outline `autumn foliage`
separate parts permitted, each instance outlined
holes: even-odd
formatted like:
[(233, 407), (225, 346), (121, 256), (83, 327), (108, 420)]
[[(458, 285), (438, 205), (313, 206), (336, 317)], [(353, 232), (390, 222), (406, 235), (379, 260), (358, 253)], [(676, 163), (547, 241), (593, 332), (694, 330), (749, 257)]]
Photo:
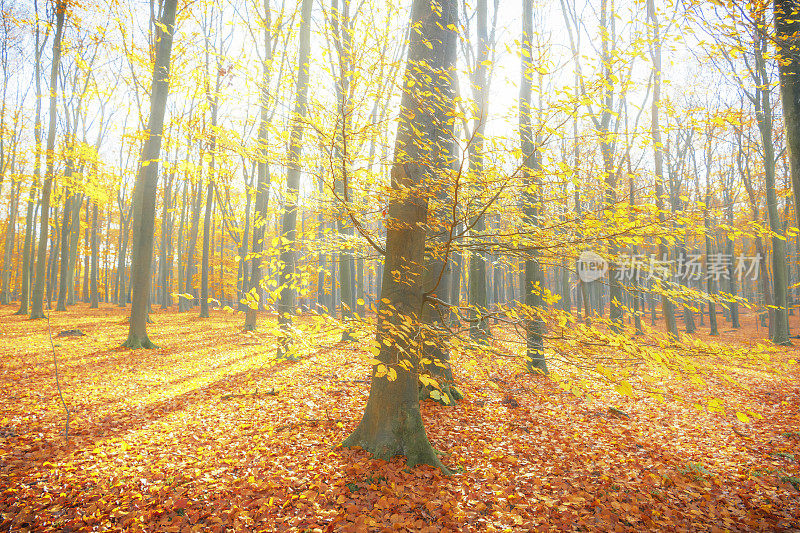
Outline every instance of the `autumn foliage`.
[[(596, 394), (577, 396), (549, 377), (525, 373), (523, 361), (454, 350), (454, 372), (466, 399), (451, 407), (425, 400), (421, 409), (429, 437), (453, 475), (428, 467), (407, 468), (404, 460), (378, 461), (362, 451), (336, 447), (359, 421), (367, 397), (371, 327), (358, 330), (356, 342), (339, 342), (340, 333), (320, 327), (313, 350), (298, 361), (275, 361), (273, 334), (241, 331), (239, 317), (220, 310), (204, 321), (187, 314), (153, 311), (150, 329), (160, 342), (161, 349), (133, 351), (118, 347), (127, 329), (125, 311), (106, 305), (95, 311), (82, 305), (49, 317), (63, 394), (72, 415), (68, 442), (64, 437), (65, 414), (58, 398), (47, 322), (11, 316), (12, 307), (0, 307), (2, 342), (0, 382), (0, 528), (4, 531), (511, 531), (754, 531), (788, 530), (798, 525), (800, 476), (800, 377), (794, 348), (766, 349), (762, 370), (730, 367), (724, 374), (703, 374), (704, 386), (666, 375), (659, 386), (676, 396), (661, 402), (641, 391), (636, 371), (628, 377), (633, 389), (629, 396), (595, 382)], [(756, 334), (754, 317), (746, 315), (744, 331), (722, 330), (723, 341), (731, 346), (755, 347), (764, 330)], [(708, 404), (709, 395), (739, 406), (740, 414)], [(58, 337), (59, 332), (76, 329), (86, 335)], [(275, 325), (274, 315), (260, 319)]]

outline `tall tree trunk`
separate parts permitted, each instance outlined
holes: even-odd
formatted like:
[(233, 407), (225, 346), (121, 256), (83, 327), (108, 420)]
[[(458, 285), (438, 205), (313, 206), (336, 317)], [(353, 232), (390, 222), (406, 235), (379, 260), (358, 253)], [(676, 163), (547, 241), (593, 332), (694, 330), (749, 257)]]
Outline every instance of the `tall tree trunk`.
[(795, 223), (800, 227), (800, 6), (796, 0), (774, 0), (774, 13), (778, 51), (777, 59), (780, 75), (780, 84), (783, 115), (785, 125), (786, 143), (788, 148), (796, 218)]
[(117, 267), (115, 291), (115, 300), (118, 307), (125, 307), (127, 304), (127, 297), (125, 273), (126, 273), (126, 259), (128, 247), (130, 231), (129, 230), (132, 217), (132, 211), (129, 207), (127, 210), (127, 216), (124, 216), (123, 208), (120, 204), (121, 230), (120, 243), (117, 261)]
[[(187, 215), (188, 193), (188, 189), (190, 180), (188, 176), (185, 176), (183, 190), (181, 206), (181, 215), (179, 224), (176, 255), (177, 261), (177, 276), (176, 291), (179, 295), (184, 286), (184, 269), (182, 268), (184, 239), (184, 228)], [(184, 310), (184, 298), (177, 296), (179, 312)]]
[[(522, 159), (523, 186), (526, 190), (523, 194), (523, 222), (526, 227), (540, 227), (542, 206), (541, 156), (533, 134), (531, 101), (533, 68), (531, 39), (533, 35), (533, 4), (528, 0), (523, 0), (522, 38), (519, 125)], [(543, 339), (544, 321), (541, 315), (544, 305), (542, 294), (544, 290), (544, 281), (538, 250), (531, 248), (525, 261), (523, 292), (525, 296), (526, 366), (528, 372), (536, 372), (547, 373)], [(526, 234), (532, 230), (525, 229)], [(533, 187), (535, 191), (529, 192)]]
[(156, 55), (151, 88), (150, 115), (147, 130), (149, 134), (142, 151), (141, 164), (137, 178), (137, 190), (141, 197), (141, 206), (134, 221), (134, 232), (139, 236), (131, 267), (132, 303), (128, 337), (124, 345), (131, 349), (156, 347), (148, 338), (146, 327), (149, 311), (153, 254), (156, 199), (159, 162), (162, 141), (164, 117), (169, 88), (170, 59), (175, 23), (177, 0), (164, 0), (162, 15), (159, 23), (156, 27)]
[[(487, 0), (477, 0), (476, 6), (478, 43), (472, 83), (472, 87), (476, 109), (476, 113), (473, 119), (473, 135), (468, 149), (470, 179), (475, 181), (482, 177), (484, 169), (484, 156), (483, 152), (485, 127), (488, 114), (488, 91), (489, 80), (488, 69), (490, 45), (488, 38), (488, 15)], [(486, 229), (485, 217), (479, 213), (470, 232), (478, 245), (471, 250), (469, 269), (469, 288), (471, 309), (470, 324), (470, 337), (477, 340), (485, 340), (491, 334), (485, 316), (488, 311), (487, 300), (486, 259), (480, 242)]]
[(89, 263), (90, 262), (89, 243), (91, 227), (91, 200), (87, 195), (86, 200), (86, 226), (84, 232), (84, 262), (83, 271), (82, 294), (82, 301), (88, 303), (90, 298), (89, 281), (89, 272), (90, 268)]
[[(197, 185), (197, 194), (193, 202), (192, 218), (188, 248), (185, 277), (184, 281), (185, 285), (184, 292), (187, 295), (191, 295), (192, 299), (181, 297), (179, 301), (179, 311), (185, 311), (194, 306), (193, 299), (196, 296), (194, 286), (194, 277), (196, 266), (196, 262), (195, 258), (199, 231), (199, 226), (200, 212), (202, 208), (202, 195), (203, 191), (202, 175), (198, 176)], [(204, 152), (202, 147), (200, 151), (199, 164), (201, 169), (204, 158)]]
[(33, 179), (30, 188), (26, 211), (25, 240), (23, 251), (22, 270), (18, 278), (19, 282), (18, 291), (20, 295), (20, 306), (15, 315), (27, 315), (29, 310), (33, 252), (34, 214), (36, 207), (36, 199), (41, 171), (41, 150), (42, 146), (41, 131), (41, 56), (42, 48), (39, 44), (40, 36), (37, 13), (35, 29), (35, 50), (34, 73), (36, 94), (35, 103), (34, 136), (34, 164)]
[(271, 12), (269, 0), (264, 0), (264, 57), (262, 63), (262, 83), (260, 97), (260, 118), (258, 134), (257, 169), (257, 179), (255, 205), (255, 216), (253, 226), (253, 240), (252, 251), (254, 255), (251, 265), (244, 330), (253, 331), (256, 327), (258, 309), (260, 308), (263, 292), (261, 285), (262, 275), (262, 256), (264, 248), (263, 241), (268, 220), (269, 192), (271, 183), (270, 169), (268, 161), (268, 121), (269, 87), (271, 71), (272, 51)]
[(47, 236), (48, 238), (50, 201), (54, 172), (55, 156), (54, 152), (57, 116), (56, 110), (58, 75), (61, 56), (61, 48), (65, 15), (67, 6), (67, 0), (58, 0), (56, 6), (56, 31), (53, 43), (52, 62), (49, 88), (50, 92), (49, 113), (49, 123), (46, 150), (46, 166), (45, 177), (42, 191), (40, 232), (37, 253), (37, 267), (35, 284), (31, 307), (31, 319), (45, 318), (43, 307), (46, 266)]
[[(78, 249), (78, 244), (80, 237), (80, 210), (83, 204), (83, 195), (79, 193), (73, 201), (70, 217), (70, 231), (67, 279), (67, 305), (73, 305), (76, 303), (75, 292), (75, 287), (77, 279), (75, 274), (77, 261)], [(79, 168), (79, 172), (83, 171)]]
[[(767, 211), (772, 238), (773, 293), (775, 306), (772, 315), (776, 322), (770, 326), (773, 343), (780, 345), (789, 345), (787, 301), (788, 288), (787, 275), (786, 246), (777, 199), (775, 177), (775, 151), (772, 137), (773, 127), (773, 120), (769, 89), (769, 79), (766, 68), (767, 37), (761, 30), (764, 26), (764, 13), (762, 9), (754, 21), (756, 38), (755, 47), (755, 66), (758, 77), (755, 104), (756, 117), (761, 135), (763, 152)], [(768, 275), (765, 270), (761, 276)]]
[[(52, 234), (50, 240), (50, 249), (47, 267), (47, 288), (46, 303), (48, 311), (52, 309), (52, 304), (53, 294), (57, 285), (57, 276), (59, 251), (59, 245), (61, 232), (60, 225), (54, 224), (55, 230)], [(59, 207), (56, 205), (52, 220), (57, 221), (59, 218)]]
[(349, 249), (353, 234), (353, 227), (348, 218), (348, 211), (351, 206), (349, 147), (350, 137), (350, 127), (353, 108), (350, 96), (350, 85), (354, 67), (351, 53), (352, 25), (349, 15), (349, 0), (341, 0), (341, 8), (337, 6), (340, 0), (332, 0), (332, 30), (338, 57), (338, 75), (336, 80), (337, 118), (334, 135), (333, 158), (333, 172), (338, 205), (337, 230), (340, 235), (344, 235), (348, 245), (340, 254), (340, 288), (341, 292), (340, 311), (342, 320), (346, 325), (342, 340), (352, 340), (351, 329), (347, 324), (352, 320), (356, 302), (355, 291), (355, 275), (353, 251)]
[(214, 92), (212, 96), (210, 86), (209, 57), (210, 43), (207, 35), (205, 51), (206, 73), (206, 98), (211, 109), (211, 139), (209, 148), (210, 156), (208, 171), (208, 180), (206, 193), (205, 212), (203, 231), (203, 252), (201, 266), (200, 318), (209, 318), (209, 265), (210, 257), (213, 252), (211, 241), (213, 231), (212, 224), (212, 216), (214, 205), (213, 191), (216, 178), (215, 174), (217, 143), (217, 135), (216, 131), (217, 123), (219, 91), (221, 82), (221, 64), (217, 60)]
[[(662, 53), (662, 43), (657, 13), (653, 0), (647, 0), (648, 15), (653, 33), (653, 38), (649, 39), (653, 78), (653, 92), (651, 108), (651, 130), (654, 152), (656, 201), (659, 223), (663, 226), (667, 220), (664, 208), (664, 192), (663, 187), (664, 177), (663, 164), (664, 158), (660, 124), (661, 83), (662, 75), (661, 59)], [(673, 303), (663, 291), (663, 279), (656, 278), (662, 292), (661, 299), (667, 334), (675, 341), (679, 338)], [(658, 242), (659, 260), (666, 261), (669, 255), (667, 243), (662, 237)]]
[[(642, 289), (640, 285), (640, 269), (636, 259), (639, 253), (637, 245), (633, 245), (631, 249), (632, 270), (633, 302), (633, 311), (635, 335), (643, 335), (640, 308), (640, 296)], [(629, 201), (633, 212), (636, 204), (635, 195), (634, 175), (631, 166), (630, 157), (627, 155), (627, 160), (629, 180)]]
[(453, 95), (451, 78), (455, 64), (455, 31), (448, 29), (456, 23), (457, 3), (453, 0), (414, 0), (412, 7), (412, 27), (418, 29), (411, 34), (395, 151), (395, 162), (392, 173), (392, 189), (410, 193), (391, 196), (388, 212), (385, 264), (376, 342), (381, 347), (377, 357), (382, 363), (373, 367), (369, 396), (363, 417), (356, 429), (344, 442), (344, 446), (359, 446), (383, 460), (398, 455), (406, 456), (409, 466), (428, 464), (447, 470), (437, 456), (426, 435), (419, 408), (418, 391), (418, 359), (411, 344), (419, 330), (419, 319), (423, 306), (424, 251), (428, 210), (428, 187), (441, 171), (446, 170), (440, 143), (450, 143), (452, 136)]
[(99, 308), (98, 282), (99, 272), (99, 261), (98, 212), (98, 206), (96, 201), (92, 201), (91, 245), (91, 255), (90, 294), (90, 308)]
[(3, 289), (0, 295), (0, 303), (7, 305), (11, 303), (12, 297), (10, 273), (11, 275), (12, 265), (11, 265), (16, 233), (16, 225), (18, 213), (18, 203), (21, 185), (20, 180), (13, 180), (13, 163), (11, 164), (12, 172), (11, 195), (5, 239), (3, 259), (2, 282)]
[(161, 294), (161, 309), (167, 309), (171, 300), (169, 294), (168, 279), (169, 265), (172, 261), (172, 257), (170, 253), (172, 229), (172, 225), (170, 222), (170, 217), (172, 193), (171, 190), (175, 174), (173, 169), (165, 184), (164, 195), (162, 210), (159, 267)]
[[(711, 233), (711, 221), (709, 211), (709, 207), (712, 199), (711, 194), (711, 186), (710, 175), (707, 175), (707, 188), (705, 197), (704, 214), (705, 240), (706, 262), (707, 262), (706, 275), (706, 289), (709, 295), (716, 298), (717, 292), (717, 281), (711, 274), (708, 268), (708, 262), (712, 255), (713, 251)], [(709, 311), (710, 335), (715, 336), (719, 335), (715, 301), (709, 300)], [(710, 150), (708, 150), (709, 154), (706, 160), (710, 163)]]
[(292, 121), (287, 168), (285, 206), (283, 216), (280, 259), (278, 312), (282, 335), (278, 348), (278, 357), (289, 356), (292, 342), (289, 328), (295, 308), (296, 292), (294, 288), (296, 269), (296, 238), (297, 206), (301, 168), (300, 163), (302, 148), (303, 123), (307, 113), (307, 97), (309, 81), (310, 35), (312, 0), (303, 0), (301, 7), (301, 18), (295, 104)]
[[(725, 255), (732, 259), (728, 266), (728, 292), (732, 299), (737, 296), (738, 291), (737, 287), (733, 261), (735, 246), (734, 240), (735, 234), (729, 231), (726, 235), (725, 242)], [(733, 172), (729, 172), (726, 178), (726, 182), (723, 187), (723, 197), (726, 205), (725, 214), (725, 219), (730, 229), (734, 227), (734, 201), (732, 190), (734, 185)], [(736, 329), (740, 328), (740, 319), (738, 303), (735, 301), (728, 303), (730, 320), (732, 328)]]

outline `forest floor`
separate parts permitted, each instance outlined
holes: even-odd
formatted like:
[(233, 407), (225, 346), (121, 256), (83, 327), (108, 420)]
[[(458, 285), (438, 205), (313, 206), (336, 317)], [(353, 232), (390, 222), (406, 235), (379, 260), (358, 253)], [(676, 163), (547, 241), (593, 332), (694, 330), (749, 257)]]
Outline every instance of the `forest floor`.
[[(452, 408), (426, 401), (421, 408), (428, 434), (444, 463), (458, 472), (448, 478), (430, 467), (407, 468), (400, 458), (387, 462), (371, 459), (367, 452), (336, 447), (359, 422), (367, 397), (369, 368), (366, 342), (342, 344), (322, 339), (308, 357), (296, 362), (274, 362), (274, 341), (266, 331), (242, 332), (242, 316), (213, 310), (211, 319), (154, 310), (149, 334), (161, 349), (130, 351), (119, 347), (127, 332), (126, 311), (105, 304), (95, 311), (82, 304), (50, 317), (63, 397), (71, 412), (68, 443), (63, 438), (65, 415), (57, 390), (47, 322), (11, 316), (14, 307), (0, 306), (0, 531), (209, 531), (645, 531), (800, 531), (800, 366), (787, 363), (783, 373), (737, 372), (735, 388), (728, 381), (707, 379), (709, 388), (761, 414), (744, 422), (731, 411), (697, 410), (691, 403), (698, 390), (678, 379), (670, 385), (687, 400), (659, 403), (647, 398), (587, 399), (563, 390), (546, 377), (521, 373), (520, 360), (483, 360), (480, 365), (461, 365), (463, 355), (454, 354), (453, 367), (465, 399)], [(747, 315), (744, 329), (734, 332), (722, 322), (723, 341), (747, 347), (764, 336)], [(778, 364), (798, 358), (799, 350), (790, 346), (771, 354)], [(86, 336), (59, 338), (58, 332), (79, 328)]]

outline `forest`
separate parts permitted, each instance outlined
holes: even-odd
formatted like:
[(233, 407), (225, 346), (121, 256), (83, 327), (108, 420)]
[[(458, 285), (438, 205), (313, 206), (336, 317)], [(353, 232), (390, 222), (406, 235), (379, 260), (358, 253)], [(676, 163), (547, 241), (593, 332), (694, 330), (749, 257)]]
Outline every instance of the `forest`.
[(0, 528), (4, 531), (800, 531), (800, 87), (800, 2), (794, 0), (106, 0), (0, 0), (0, 255)]

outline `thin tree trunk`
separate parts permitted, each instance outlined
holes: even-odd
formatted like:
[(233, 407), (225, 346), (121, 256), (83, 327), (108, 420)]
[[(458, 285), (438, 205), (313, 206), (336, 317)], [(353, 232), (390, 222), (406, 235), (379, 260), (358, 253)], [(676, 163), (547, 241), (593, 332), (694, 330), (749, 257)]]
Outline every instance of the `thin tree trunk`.
[[(18, 213), (18, 205), (21, 183), (18, 179), (11, 183), (9, 214), (7, 223), (4, 248), (2, 279), (3, 288), (0, 294), (0, 303), (7, 305), (11, 303), (12, 297), (10, 273), (12, 269), (11, 265), (16, 233), (16, 224)], [(12, 164), (12, 175), (13, 173), (13, 162)]]
[(90, 308), (99, 308), (98, 282), (99, 272), (99, 261), (98, 212), (98, 206), (96, 201), (92, 201), (91, 245), (91, 255), (90, 294)]
[(89, 283), (90, 257), (89, 248), (91, 225), (90, 220), (92, 200), (87, 196), (86, 201), (86, 226), (84, 232), (84, 260), (83, 271), (82, 294), (82, 301), (88, 303), (90, 296)]
[[(193, 283), (193, 279), (196, 267), (195, 262), (195, 258), (199, 228), (200, 212), (202, 208), (202, 195), (203, 191), (201, 174), (197, 181), (197, 195), (194, 201), (187, 258), (185, 280), (184, 278), (185, 286), (184, 292), (186, 296), (191, 295), (192, 299), (181, 297), (179, 301), (179, 311), (185, 311), (194, 306), (194, 297), (196, 296)], [(200, 153), (199, 162), (201, 169), (204, 156), (204, 152), (201, 147)]]
[[(468, 152), (469, 160), (469, 172), (471, 180), (478, 180), (484, 173), (484, 156), (483, 152), (485, 127), (488, 114), (488, 89), (489, 82), (488, 67), (490, 46), (488, 38), (488, 15), (487, 0), (478, 0), (476, 5), (477, 33), (478, 38), (474, 77), (472, 87), (476, 109), (476, 113), (473, 119), (473, 133)], [(479, 213), (470, 232), (477, 246), (471, 250), (469, 269), (469, 288), (471, 309), (470, 318), (470, 337), (477, 340), (485, 340), (491, 335), (485, 316), (488, 311), (487, 304), (486, 260), (483, 252), (481, 240), (486, 229), (485, 217)]]

